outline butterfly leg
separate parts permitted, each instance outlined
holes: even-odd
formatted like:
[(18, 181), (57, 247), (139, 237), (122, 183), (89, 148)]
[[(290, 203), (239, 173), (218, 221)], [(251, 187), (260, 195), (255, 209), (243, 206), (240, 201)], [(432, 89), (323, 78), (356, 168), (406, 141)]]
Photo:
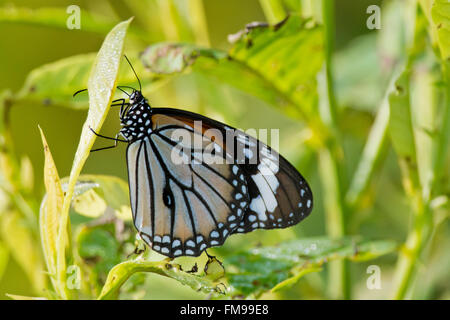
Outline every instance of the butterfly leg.
[(106, 139), (113, 140), (115, 141), (114, 145), (106, 147), (95, 149), (90, 150), (90, 152), (93, 152), (108, 149), (114, 148), (117, 146), (117, 142), (128, 142), (127, 140), (119, 139), (118, 138), (118, 137), (120, 133), (116, 134), (115, 138), (104, 136), (97, 133), (91, 128), (89, 129), (97, 136)]
[[(120, 110), (119, 114), (120, 118), (122, 118), (124, 114), (127, 110), (130, 105), (130, 103), (126, 103), (124, 98), (119, 99), (113, 100), (111, 105), (109, 106), (111, 107), (120, 106)], [(125, 110), (124, 108), (125, 106)]]
[(125, 100), (124, 98), (119, 98), (121, 99), (117, 99), (113, 100), (111, 105), (110, 105), (111, 107), (116, 106), (123, 106), (125, 103), (126, 105)]
[(134, 248), (133, 252), (132, 252), (126, 257), (127, 259), (133, 255), (140, 255), (146, 252), (146, 246), (144, 245), (142, 249), (137, 241), (135, 244), (135, 248)]
[(215, 288), (215, 290), (216, 292), (221, 294), (224, 295), (228, 292), (228, 289), (225, 284), (221, 282), (222, 283), (217, 284)]
[(198, 266), (196, 262), (193, 267), (192, 266), (191, 270), (185, 272), (190, 273), (197, 273), (198, 271)]
[(205, 251), (205, 252), (208, 258), (208, 260), (205, 265), (204, 269), (205, 275), (210, 276), (216, 280), (220, 279), (221, 278), (225, 275), (225, 269), (221, 261), (220, 261), (214, 256), (208, 254), (206, 250)]

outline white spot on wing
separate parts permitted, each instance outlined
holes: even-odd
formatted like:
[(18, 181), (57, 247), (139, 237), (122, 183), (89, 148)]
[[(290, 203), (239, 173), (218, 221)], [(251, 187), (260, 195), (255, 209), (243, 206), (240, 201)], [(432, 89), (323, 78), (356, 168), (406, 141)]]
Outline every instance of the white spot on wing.
[(278, 204), (273, 192), (270, 187), (269, 185), (261, 173), (256, 173), (258, 174), (252, 175), (252, 179), (253, 179), (262, 197), (263, 197), (264, 203), (266, 207), (269, 212), (274, 212)]
[(266, 208), (263, 200), (259, 194), (258, 197), (253, 199), (250, 204), (250, 209), (257, 213), (260, 220), (264, 220), (263, 221), (267, 219), (266, 214)]
[(277, 190), (279, 186), (279, 182), (278, 179), (272, 170), (265, 164), (261, 162), (258, 166), (258, 168), (263, 175), (273, 192), (276, 193)]

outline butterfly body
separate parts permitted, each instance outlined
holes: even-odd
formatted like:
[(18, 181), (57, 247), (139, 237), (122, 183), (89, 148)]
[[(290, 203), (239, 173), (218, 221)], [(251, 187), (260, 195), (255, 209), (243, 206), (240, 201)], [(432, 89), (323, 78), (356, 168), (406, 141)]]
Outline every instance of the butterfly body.
[(120, 133), (126, 140), (130, 142), (134, 141), (138, 139), (142, 139), (151, 133), (151, 108), (147, 101), (140, 92), (136, 90), (130, 95), (129, 104), (126, 108), (122, 106), (119, 114), (120, 121), (122, 128), (120, 131)]

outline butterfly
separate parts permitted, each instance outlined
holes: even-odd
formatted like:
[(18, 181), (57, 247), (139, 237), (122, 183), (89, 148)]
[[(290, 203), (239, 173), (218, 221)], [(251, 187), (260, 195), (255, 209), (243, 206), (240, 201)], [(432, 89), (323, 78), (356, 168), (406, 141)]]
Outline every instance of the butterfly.
[[(196, 113), (170, 108), (153, 108), (143, 95), (140, 81), (131, 64), (127, 59), (139, 83), (139, 90), (123, 86), (116, 87), (128, 96), (128, 101), (123, 98), (112, 101), (111, 106), (120, 106), (119, 114), (121, 129), (115, 138), (103, 136), (93, 131), (97, 136), (116, 141), (113, 146), (90, 150), (95, 151), (116, 147), (118, 141), (128, 143), (126, 154), (130, 199), (134, 225), (140, 236), (154, 251), (172, 258), (180, 256), (199, 256), (206, 248), (222, 245), (231, 234), (251, 232), (256, 229), (286, 228), (297, 224), (311, 213), (313, 206), (312, 191), (303, 176), (284, 158), (264, 143), (240, 130)], [(133, 90), (129, 94), (124, 88)]]

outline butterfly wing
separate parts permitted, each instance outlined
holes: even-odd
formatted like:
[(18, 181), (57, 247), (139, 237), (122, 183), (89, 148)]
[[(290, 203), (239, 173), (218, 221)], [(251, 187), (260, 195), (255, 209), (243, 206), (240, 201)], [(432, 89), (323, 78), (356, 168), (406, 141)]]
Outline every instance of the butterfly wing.
[[(170, 257), (185, 255), (197, 256), (208, 247), (222, 245), (225, 240), (237, 227), (249, 202), (248, 191), (241, 166), (229, 165), (225, 161), (231, 161), (228, 154), (218, 152), (213, 160), (207, 164), (201, 161), (200, 154), (211, 145), (217, 149), (221, 147), (178, 119), (163, 115), (152, 116), (153, 132), (143, 139), (131, 143), (127, 150), (127, 159), (131, 202), (134, 224), (143, 239), (156, 251)], [(176, 145), (181, 146), (180, 141), (174, 140), (174, 135), (181, 135), (188, 137), (189, 143), (185, 141), (187, 149), (177, 150)], [(200, 138), (200, 144), (192, 149), (190, 142)], [(188, 156), (192, 157), (190, 161), (177, 161)]]
[(299, 172), (281, 155), (259, 140), (239, 130), (214, 120), (188, 111), (166, 108), (153, 108), (154, 112), (173, 117), (184, 123), (189, 127), (195, 128), (195, 121), (202, 121), (203, 134), (207, 130), (212, 128), (220, 130), (223, 138), (231, 134), (233, 139), (233, 150), (229, 149), (222, 141), (217, 141), (232, 158), (234, 163), (239, 165), (247, 185), (249, 204), (245, 209), (243, 218), (233, 233), (244, 233), (259, 229), (285, 228), (297, 224), (309, 215), (313, 207), (313, 199), (312, 192), (307, 182)]
[[(262, 142), (240, 131), (219, 122), (194, 113), (170, 108), (152, 108), (152, 133), (145, 138), (131, 143), (127, 150), (127, 159), (131, 202), (135, 226), (145, 241), (156, 251), (170, 257), (185, 255), (197, 256), (208, 247), (221, 245), (230, 234), (248, 232), (260, 228), (267, 229), (288, 227), (294, 225), (306, 217), (312, 211), (312, 193), (306, 181), (291, 164), (280, 155)], [(232, 131), (233, 148), (227, 148), (227, 136)], [(212, 155), (211, 161), (201, 161), (204, 153)], [(180, 135), (184, 137), (183, 141), (179, 140)], [(200, 127), (195, 121), (201, 121)], [(187, 157), (187, 161), (178, 161)]]

